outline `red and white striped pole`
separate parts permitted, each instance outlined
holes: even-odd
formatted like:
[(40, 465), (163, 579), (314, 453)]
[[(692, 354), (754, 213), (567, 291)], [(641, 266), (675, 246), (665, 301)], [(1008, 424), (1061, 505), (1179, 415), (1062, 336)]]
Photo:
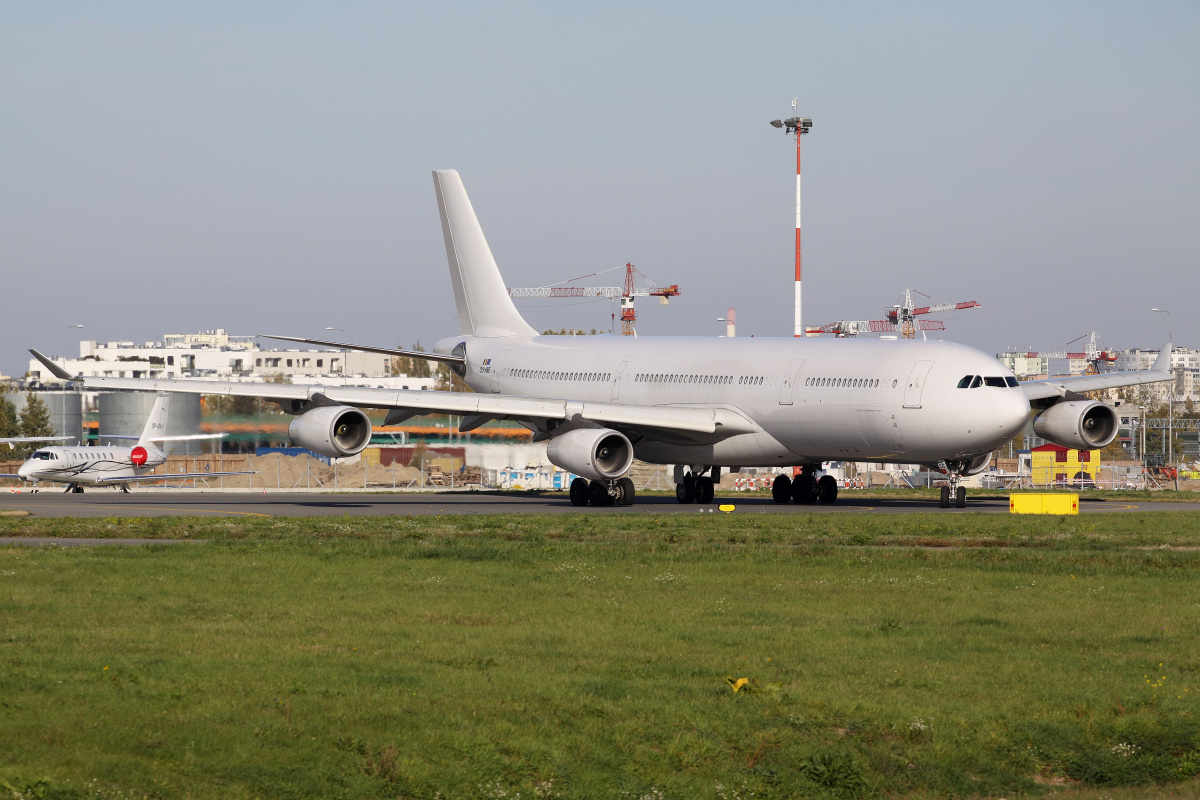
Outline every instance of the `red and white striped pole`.
[(801, 136), (803, 129), (797, 127), (795, 135), (796, 151), (796, 179), (795, 250), (794, 337), (805, 337), (805, 330), (802, 323), (802, 263), (801, 184)]
[[(795, 136), (796, 150), (796, 190), (795, 245), (794, 305), (794, 337), (804, 337), (806, 332), (802, 320), (802, 299), (801, 194), (801, 136), (807, 133), (812, 125), (811, 119), (794, 116), (785, 120), (775, 120), (770, 123), (775, 127), (785, 129), (785, 132)], [(797, 102), (794, 98), (792, 106), (795, 113)]]

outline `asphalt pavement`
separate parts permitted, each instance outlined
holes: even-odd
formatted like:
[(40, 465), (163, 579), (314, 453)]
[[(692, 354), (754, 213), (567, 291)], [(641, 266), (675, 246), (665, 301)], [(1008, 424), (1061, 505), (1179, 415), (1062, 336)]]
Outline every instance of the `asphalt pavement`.
[[(943, 514), (986, 513), (1009, 513), (1007, 498), (968, 499), (967, 509), (939, 509), (936, 500), (920, 498), (871, 498), (843, 490), (835, 504), (776, 504), (768, 497), (719, 497), (713, 505), (681, 504), (670, 496), (640, 496), (632, 507), (573, 507), (563, 493), (532, 494), (479, 491), (400, 493), (248, 493), (188, 491), (137, 491), (126, 494), (104, 489), (78, 494), (21, 492), (0, 495), (0, 510), (26, 511), (40, 517), (82, 517), (86, 518), (205, 515), (244, 516), (345, 516), (532, 513), (679, 514), (715, 513), (719, 504), (733, 505), (739, 513), (802, 513), (841, 514), (937, 512)], [(1082, 514), (1146, 511), (1200, 511), (1200, 503), (1145, 503), (1122, 501), (1088, 501), (1085, 497), (1079, 506)]]

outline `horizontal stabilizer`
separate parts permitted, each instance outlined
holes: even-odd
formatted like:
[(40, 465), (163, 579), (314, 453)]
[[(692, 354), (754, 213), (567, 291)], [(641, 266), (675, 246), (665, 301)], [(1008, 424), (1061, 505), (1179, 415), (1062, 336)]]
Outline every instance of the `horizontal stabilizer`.
[(266, 338), (331, 347), (362, 352), (368, 352), (399, 357), (417, 358), (426, 360), (449, 363), (464, 363), (464, 357), (460, 355), (448, 355), (401, 349), (396, 349), (352, 344), (329, 341), (277, 335), (259, 334), (260, 338)]
[(77, 379), (63, 368), (59, 366), (46, 356), (37, 350), (32, 348), (28, 350), (37, 360), (43, 364), (52, 375), (62, 380), (71, 381)]

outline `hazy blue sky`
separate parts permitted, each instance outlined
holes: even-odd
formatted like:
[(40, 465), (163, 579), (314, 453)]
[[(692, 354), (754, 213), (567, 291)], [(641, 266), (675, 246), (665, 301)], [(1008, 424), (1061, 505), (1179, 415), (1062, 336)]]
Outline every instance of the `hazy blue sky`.
[[(666, 307), (642, 303), (642, 334), (717, 335), (726, 305), (737, 306), (740, 335), (789, 335), (792, 322), (793, 146), (768, 120), (787, 115), (793, 95), (815, 125), (804, 141), (806, 322), (877, 318), (907, 285), (944, 300), (978, 299), (986, 307), (948, 320), (947, 337), (997, 352), (1010, 345), (1051, 350), (1094, 328), (1111, 347), (1158, 346), (1166, 339), (1166, 321), (1151, 305), (1173, 310), (1176, 342), (1200, 348), (1198, 237), (1200, 230), (1200, 6), (1193, 3), (435, 3), (60, 3), (0, 5), (0, 256), (4, 304), (0, 372), (23, 373), (30, 345), (56, 352), (80, 338), (144, 340), (203, 329), (319, 335), (332, 325), (360, 343), (428, 343), (457, 330), (430, 170), (459, 169), (509, 285), (542, 285), (632, 261), (658, 282), (681, 284), (683, 295)], [(557, 302), (526, 310), (534, 326), (606, 326), (609, 304)]]

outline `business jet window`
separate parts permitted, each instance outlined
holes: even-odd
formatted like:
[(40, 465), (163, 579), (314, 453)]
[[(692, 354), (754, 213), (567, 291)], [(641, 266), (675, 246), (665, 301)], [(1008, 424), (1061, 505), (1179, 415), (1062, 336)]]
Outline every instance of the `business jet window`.
[(36, 451), (31, 456), (31, 460), (50, 460), (52, 455), (48, 452), (42, 451)]

